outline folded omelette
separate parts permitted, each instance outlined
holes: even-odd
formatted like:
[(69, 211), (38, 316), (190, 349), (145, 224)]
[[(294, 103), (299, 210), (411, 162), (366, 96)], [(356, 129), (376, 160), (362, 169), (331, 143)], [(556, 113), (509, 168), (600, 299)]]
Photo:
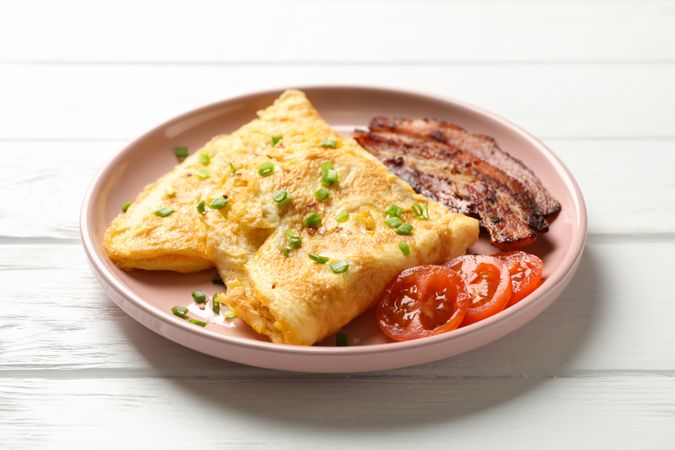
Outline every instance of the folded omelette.
[(268, 108), (258, 113), (258, 118), (228, 137), (222, 154), (238, 160), (236, 171), (220, 177), (206, 198), (207, 205), (215, 200), (226, 205), (220, 209), (208, 209), (204, 215), (205, 231), (182, 238), (191, 240), (184, 246), (203, 258), (202, 239), (206, 239), (208, 258), (214, 261), (228, 289), (218, 298), (255, 330), (277, 343), (311, 345), (336, 331), (376, 303), (387, 283), (402, 270), (415, 265), (441, 263), (464, 252), (478, 237), (478, 221), (456, 213), (414, 192), (410, 186), (396, 177), (352, 139), (344, 137), (325, 123), (301, 91), (287, 91)]
[[(158, 180), (144, 188), (125, 213), (118, 214), (104, 235), (104, 246), (111, 260), (121, 269), (169, 270), (181, 272), (193, 272), (203, 270), (213, 266), (212, 260), (208, 256), (206, 243), (207, 229), (195, 206), (211, 191), (218, 180), (218, 176), (228, 170), (227, 163), (222, 154), (227, 145), (228, 136), (219, 136), (214, 138), (201, 149)], [(158, 216), (155, 212), (162, 209), (175, 211), (164, 217)]]

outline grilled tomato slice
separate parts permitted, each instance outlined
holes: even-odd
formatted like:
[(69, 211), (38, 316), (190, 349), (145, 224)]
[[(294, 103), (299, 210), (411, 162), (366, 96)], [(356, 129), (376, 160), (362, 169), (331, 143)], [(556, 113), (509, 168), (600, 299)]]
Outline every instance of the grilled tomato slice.
[(442, 266), (428, 265), (414, 267), (403, 271), (388, 285), (381, 300), (377, 306), (377, 321), (382, 332), (390, 338), (399, 341), (414, 339), (441, 333), (455, 329), (462, 323), (469, 305), (469, 296), (464, 281), (458, 273), (448, 267)]
[(491, 256), (479, 255), (463, 255), (444, 264), (460, 274), (464, 280), (470, 298), (467, 312), (461, 325), (467, 325), (480, 321), (501, 311), (506, 307), (511, 297), (512, 291), (511, 279), (507, 264), (499, 258)]
[(502, 252), (492, 255), (502, 260), (507, 264), (512, 283), (512, 293), (510, 301), (508, 302), (507, 307), (516, 303), (528, 295), (541, 285), (543, 269), (544, 265), (542, 260), (536, 256), (522, 251), (511, 251), (507, 252)]

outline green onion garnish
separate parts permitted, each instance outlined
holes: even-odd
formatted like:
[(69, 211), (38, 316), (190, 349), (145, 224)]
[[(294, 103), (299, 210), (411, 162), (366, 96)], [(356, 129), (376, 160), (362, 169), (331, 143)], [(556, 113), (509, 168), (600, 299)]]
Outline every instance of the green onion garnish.
[(288, 238), (288, 243), (284, 246), (283, 250), (283, 254), (288, 257), (291, 251), (298, 248), (302, 246), (302, 241), (300, 236), (298, 232), (294, 230), (286, 230), (286, 234)]
[(197, 205), (196, 208), (199, 214), (204, 214), (205, 212), (205, 201), (201, 200)]
[(287, 191), (285, 190), (280, 190), (272, 194), (272, 198), (274, 202), (280, 206), (284, 205), (290, 201), (290, 198)]
[(271, 141), (273, 147), (277, 145), (282, 139), (284, 137), (281, 135), (277, 135), (279, 136), (272, 136)]
[(219, 285), (224, 286), (225, 284), (220, 275), (219, 274), (215, 274), (211, 281), (215, 285)]
[(217, 297), (218, 295), (219, 294), (214, 294), (212, 298), (212, 310), (214, 314), (219, 314), (220, 312), (220, 303)]
[(308, 227), (309, 228), (317, 228), (322, 225), (322, 220), (318, 213), (313, 212), (307, 215), (306, 215), (303, 221), (304, 226)]
[(164, 218), (169, 216), (175, 212), (175, 210), (171, 208), (167, 207), (164, 207), (160, 209), (155, 211), (154, 214), (157, 216)]
[(170, 188), (165, 190), (165, 194), (168, 198), (172, 198), (175, 197), (176, 193), (174, 189)]
[(412, 207), (413, 212), (414, 212), (417, 217), (423, 220), (429, 220), (429, 216), (428, 209), (427, 205), (423, 204), (413, 204)]
[(330, 195), (330, 192), (327, 190), (323, 188), (321, 188), (315, 192), (315, 196), (319, 201), (323, 201), (327, 199)]
[(320, 144), (321, 147), (324, 148), (336, 148), (336, 141), (332, 139), (324, 139)]
[(386, 208), (385, 212), (387, 216), (392, 217), (400, 217), (403, 211), (403, 208), (399, 207), (398, 205), (392, 204), (390, 206)]
[(121, 211), (125, 213), (126, 213), (130, 206), (131, 206), (132, 202), (131, 201), (124, 203), (121, 207)]
[(319, 264), (324, 264), (329, 261), (329, 257), (318, 255), (311, 253), (308, 254), (308, 255), (310, 259), (314, 261)]
[(209, 204), (208, 207), (212, 209), (222, 209), (228, 204), (229, 200), (221, 197), (213, 199)]
[(397, 228), (403, 225), (404, 224), (402, 220), (399, 217), (395, 216), (387, 216), (385, 220), (386, 224), (393, 228)]
[(337, 333), (336, 336), (336, 346), (340, 347), (345, 346), (349, 346), (349, 338), (347, 334), (341, 333)]
[(285, 233), (289, 239), (289, 245), (294, 249), (298, 248), (301, 246), (302, 242), (301, 238), (298, 232), (294, 230), (289, 230)]
[(322, 175), (321, 181), (324, 186), (330, 186), (334, 184), (338, 181), (338, 175), (337, 171), (333, 167), (332, 162), (324, 162), (320, 164), (320, 168)]
[(346, 272), (347, 271), (349, 267), (349, 263), (346, 261), (342, 260), (334, 263), (330, 265), (331, 268), (333, 272), (337, 274)]
[(201, 327), (205, 327), (207, 324), (208, 323), (197, 319), (188, 319), (189, 322), (199, 326)]
[(209, 152), (204, 151), (199, 154), (198, 160), (201, 164), (206, 166), (207, 165), (209, 164), (211, 160), (211, 156)]
[(232, 175), (234, 176), (236, 174), (237, 170), (233, 164), (231, 163), (229, 163), (229, 167)]
[(412, 234), (413, 226), (409, 224), (403, 224), (398, 227), (395, 229), (396, 234), (403, 235), (408, 235)]
[(188, 313), (188, 309), (184, 307), (179, 306), (175, 306), (171, 308), (172, 313), (177, 316), (181, 318), (185, 319)]
[(233, 310), (229, 309), (224, 312), (223, 313), (224, 318), (229, 319), (233, 319), (237, 317), (237, 315)]
[(342, 223), (348, 220), (349, 214), (347, 211), (343, 211), (337, 215), (335, 219), (336, 219), (337, 222)]
[(189, 154), (187, 147), (175, 147), (177, 148), (174, 148), (175, 157), (179, 159), (186, 158)]
[(271, 175), (274, 171), (274, 164), (270, 162), (265, 162), (258, 167), (258, 174), (261, 176), (265, 177)]
[(209, 178), (210, 175), (209, 174), (208, 170), (207, 170), (203, 168), (197, 168), (196, 171), (197, 177), (203, 180)]
[(398, 245), (399, 248), (404, 255), (408, 256), (411, 252), (409, 245), (405, 242), (400, 242)]
[(202, 304), (202, 303), (206, 303), (207, 299), (206, 294), (202, 291), (192, 291), (192, 297), (195, 303)]

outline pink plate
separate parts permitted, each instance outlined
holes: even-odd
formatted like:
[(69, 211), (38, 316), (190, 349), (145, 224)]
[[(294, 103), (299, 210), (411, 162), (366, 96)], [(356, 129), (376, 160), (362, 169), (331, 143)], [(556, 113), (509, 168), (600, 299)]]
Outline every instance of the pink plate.
[[(526, 299), (487, 320), (444, 334), (407, 342), (390, 342), (379, 332), (372, 310), (355, 319), (342, 330), (349, 336), (350, 347), (335, 347), (334, 335), (314, 346), (308, 347), (274, 344), (258, 335), (237, 319), (228, 327), (212, 324), (202, 328), (172, 315), (170, 308), (175, 305), (188, 305), (191, 301), (191, 290), (200, 289), (211, 295), (219, 289), (210, 282), (216, 270), (187, 275), (164, 272), (120, 271), (107, 258), (102, 245), (102, 234), (124, 202), (134, 198), (143, 187), (175, 166), (173, 147), (186, 145), (193, 151), (215, 135), (231, 132), (255, 117), (256, 111), (270, 104), (283, 90), (256, 93), (220, 102), (192, 111), (163, 124), (134, 141), (112, 159), (96, 177), (85, 197), (81, 213), (81, 235), (86, 252), (96, 275), (109, 297), (123, 310), (140, 323), (163, 336), (186, 347), (221, 358), (255, 366), (286, 370), (318, 372), (351, 372), (389, 369), (434, 361), (474, 349), (500, 338), (524, 325), (552, 304), (570, 282), (579, 263), (586, 238), (587, 220), (583, 197), (573, 177), (559, 159), (542, 143), (520, 128), (493, 114), (457, 101), (422, 94), (382, 88), (329, 86), (301, 88), (328, 122), (346, 134), (356, 127), (364, 127), (374, 115), (440, 118), (460, 125), (472, 131), (494, 136), (502, 148), (523, 161), (536, 172), (547, 188), (561, 202), (562, 210), (549, 229), (530, 250), (545, 261), (545, 283)], [(483, 238), (472, 250), (479, 253), (491, 253), (495, 250)]]

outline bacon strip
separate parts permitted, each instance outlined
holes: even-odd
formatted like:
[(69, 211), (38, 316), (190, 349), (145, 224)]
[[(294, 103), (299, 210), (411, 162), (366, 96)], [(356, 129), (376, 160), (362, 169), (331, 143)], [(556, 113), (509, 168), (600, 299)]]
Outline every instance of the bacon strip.
[(418, 192), (444, 204), (453, 210), (478, 217), (489, 233), (493, 245), (503, 249), (516, 248), (531, 244), (537, 238), (536, 228), (546, 230), (547, 222), (536, 210), (529, 199), (520, 198), (518, 183), (495, 167), (454, 146), (398, 134), (357, 131), (353, 135), (359, 143), (386, 165), (395, 174), (410, 184)]
[(488, 162), (519, 182), (526, 190), (540, 212), (550, 220), (560, 211), (560, 204), (546, 189), (530, 168), (500, 148), (495, 140), (489, 136), (471, 133), (456, 125), (434, 119), (417, 119), (395, 118), (378, 116), (372, 119), (369, 125), (371, 131), (380, 132), (392, 132), (435, 141), (451, 145), (470, 153), (476, 157)]

